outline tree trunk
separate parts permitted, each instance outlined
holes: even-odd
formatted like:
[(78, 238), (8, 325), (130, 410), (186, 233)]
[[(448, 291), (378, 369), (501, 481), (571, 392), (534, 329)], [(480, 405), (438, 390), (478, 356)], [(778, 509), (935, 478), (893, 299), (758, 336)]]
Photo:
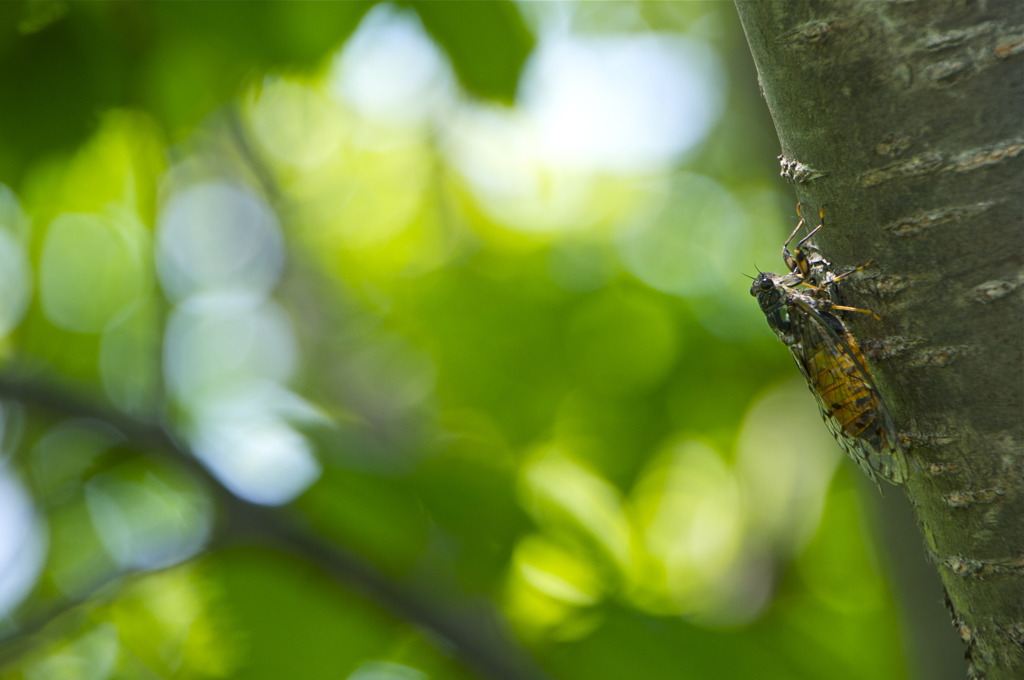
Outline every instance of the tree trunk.
[(874, 265), (842, 288), (845, 304), (875, 310), (883, 319), (847, 314), (850, 328), (863, 347), (894, 418), (912, 472), (904, 487), (946, 590), (956, 630), (967, 645), (968, 677), (1004, 680), (1024, 678), (1024, 310), (1022, 291), (1024, 187), (1024, 2), (1013, 0), (937, 2), (786, 1), (736, 0), (781, 145), (782, 175), (794, 183), (809, 219), (823, 206), (826, 224), (816, 241), (839, 271), (872, 260)]

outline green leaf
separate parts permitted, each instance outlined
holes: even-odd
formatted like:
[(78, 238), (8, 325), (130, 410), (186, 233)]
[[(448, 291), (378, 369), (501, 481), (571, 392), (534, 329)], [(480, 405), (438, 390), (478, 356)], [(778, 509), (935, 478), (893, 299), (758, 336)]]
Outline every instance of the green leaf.
[(0, 80), (11, 94), (0, 107), (0, 181), (18, 177), (28, 162), (73, 148), (94, 130), (104, 108), (136, 107), (153, 113), (172, 132), (186, 132), (204, 116), (239, 93), (243, 86), (274, 70), (306, 71), (314, 68), (354, 31), (372, 2), (297, 2), (241, 2), (67, 3), (63, 12), (42, 13), (35, 4), (0, 3)]
[(419, 15), (426, 29), (447, 53), (462, 85), (479, 96), (507, 103), (513, 102), (520, 72), (534, 44), (534, 39), (525, 24), (515, 4), (505, 0), (484, 2), (408, 2)]

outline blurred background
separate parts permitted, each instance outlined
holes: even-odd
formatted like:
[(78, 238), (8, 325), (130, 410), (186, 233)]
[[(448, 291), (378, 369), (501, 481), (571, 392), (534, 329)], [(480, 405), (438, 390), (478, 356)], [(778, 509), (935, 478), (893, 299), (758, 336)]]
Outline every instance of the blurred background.
[[(0, 350), (4, 363), (0, 468), (0, 676), (27, 680), (133, 678), (322, 678), (412, 680), (476, 677), (450, 646), (287, 552), (236, 539), (208, 482), (117, 423), (162, 423), (233, 495), (297, 515), (320, 536), (365, 559), (396, 582), (429, 590), (446, 604), (493, 608), (500, 627), (551, 677), (586, 680), (713, 678), (923, 679), (911, 612), (899, 605), (877, 529), (886, 509), (829, 436), (801, 378), (749, 295), (749, 274), (782, 267), (779, 248), (795, 220), (793, 191), (778, 177), (777, 144), (732, 3), (111, 3), (9, 2), (0, 7), (0, 180)], [(887, 531), (923, 564), (916, 529), (905, 519)], [(48, 386), (34, 407), (22, 403), (26, 384)]]

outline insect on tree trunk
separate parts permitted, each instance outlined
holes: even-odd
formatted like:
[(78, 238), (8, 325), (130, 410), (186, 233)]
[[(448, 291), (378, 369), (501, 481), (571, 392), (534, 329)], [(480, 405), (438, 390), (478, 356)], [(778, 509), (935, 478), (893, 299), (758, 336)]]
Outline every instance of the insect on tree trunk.
[(827, 225), (816, 241), (840, 270), (874, 260), (875, 267), (843, 287), (846, 303), (878, 312), (882, 322), (863, 314), (847, 318), (892, 412), (911, 469), (905, 488), (923, 536), (924, 548), (935, 563), (947, 592), (955, 629), (966, 645), (969, 677), (1005, 680), (1024, 678), (1024, 294), (1022, 219), (1024, 208), (1024, 4), (1018, 0), (935, 2), (834, 2), (737, 0), (738, 9), (782, 146), (781, 169), (812, 216), (824, 205)]

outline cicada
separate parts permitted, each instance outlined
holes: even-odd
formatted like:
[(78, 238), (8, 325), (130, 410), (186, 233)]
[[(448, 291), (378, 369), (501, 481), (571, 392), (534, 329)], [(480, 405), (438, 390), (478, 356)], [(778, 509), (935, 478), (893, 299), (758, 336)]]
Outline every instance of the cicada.
[(863, 353), (836, 312), (843, 311), (873, 312), (835, 304), (832, 298), (834, 284), (868, 265), (835, 276), (830, 264), (815, 246), (809, 244), (809, 239), (824, 226), (824, 221), (798, 244), (791, 254), (787, 247), (804, 223), (802, 218), (783, 246), (783, 258), (789, 270), (788, 274), (761, 273), (754, 279), (750, 292), (757, 300), (771, 328), (789, 349), (818, 404), (825, 423), (842, 448), (875, 483), (881, 478), (893, 484), (900, 484), (907, 478), (907, 465), (899, 446), (893, 421), (868, 369)]

